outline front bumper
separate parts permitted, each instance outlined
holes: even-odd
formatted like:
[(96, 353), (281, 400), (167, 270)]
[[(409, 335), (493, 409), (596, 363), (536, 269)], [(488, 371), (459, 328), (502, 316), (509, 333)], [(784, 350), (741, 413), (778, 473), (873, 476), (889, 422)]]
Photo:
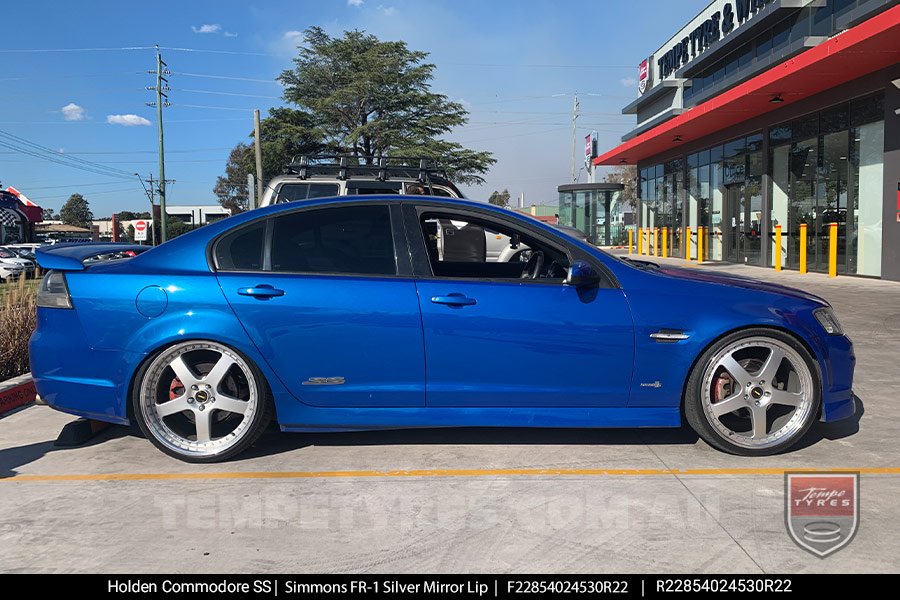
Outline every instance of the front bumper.
[(822, 369), (823, 381), (822, 408), (821, 421), (830, 422), (848, 418), (853, 416), (857, 410), (856, 398), (852, 390), (853, 379), (856, 362), (852, 341), (845, 335), (829, 336), (826, 341), (827, 349), (827, 356)]

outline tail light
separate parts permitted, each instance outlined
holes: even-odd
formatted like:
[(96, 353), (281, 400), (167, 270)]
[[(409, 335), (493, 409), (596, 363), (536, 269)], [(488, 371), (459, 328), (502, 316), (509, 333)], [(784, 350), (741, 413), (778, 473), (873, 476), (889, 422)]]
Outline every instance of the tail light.
[(65, 277), (63, 272), (50, 270), (42, 279), (37, 294), (37, 306), (45, 308), (58, 308), (71, 309), (72, 305)]

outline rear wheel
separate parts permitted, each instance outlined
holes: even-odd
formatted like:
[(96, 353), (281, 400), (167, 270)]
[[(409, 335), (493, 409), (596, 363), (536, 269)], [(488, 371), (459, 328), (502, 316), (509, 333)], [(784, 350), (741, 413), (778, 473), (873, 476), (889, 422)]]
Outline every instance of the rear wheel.
[(684, 407), (686, 420), (697, 433), (712, 446), (733, 454), (756, 456), (775, 454), (796, 444), (810, 428), (819, 412), (821, 385), (815, 361), (803, 345), (791, 336), (775, 330), (752, 329), (727, 336), (708, 349), (694, 367), (688, 382)]
[(205, 463), (226, 460), (245, 450), (260, 436), (272, 416), (266, 385), (259, 370), (234, 349), (216, 342), (189, 340), (164, 349), (143, 367), (136, 378), (132, 400), (136, 419), (143, 433), (163, 452), (187, 462)]

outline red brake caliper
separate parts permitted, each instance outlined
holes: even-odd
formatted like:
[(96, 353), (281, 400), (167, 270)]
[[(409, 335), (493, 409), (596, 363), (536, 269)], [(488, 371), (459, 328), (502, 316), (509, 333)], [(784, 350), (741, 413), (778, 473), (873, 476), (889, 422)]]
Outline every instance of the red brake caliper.
[(713, 404), (731, 395), (733, 382), (730, 376), (725, 371), (716, 379), (713, 391)]
[(184, 393), (184, 386), (180, 380), (176, 376), (171, 382), (169, 390), (169, 396), (170, 400), (174, 400), (180, 396)]

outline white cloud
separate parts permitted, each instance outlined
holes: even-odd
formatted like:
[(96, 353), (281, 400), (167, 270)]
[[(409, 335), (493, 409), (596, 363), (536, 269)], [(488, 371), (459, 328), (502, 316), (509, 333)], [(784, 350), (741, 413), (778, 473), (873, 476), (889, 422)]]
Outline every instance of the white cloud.
[(296, 40), (302, 37), (303, 33), (300, 31), (295, 30), (291, 30), (284, 33), (283, 35), (283, 39), (288, 40)]
[(355, 7), (359, 7), (363, 5), (364, 4), (364, 0), (347, 0), (347, 5), (350, 6)]
[(120, 125), (128, 127), (135, 126), (150, 126), (151, 122), (145, 118), (134, 114), (125, 114), (121, 115), (107, 115), (107, 124)]
[(224, 36), (229, 38), (238, 37), (238, 34), (234, 32), (226, 31), (223, 34)]
[(377, 8), (379, 10), (386, 16), (392, 16), (396, 14), (397, 10), (394, 6), (390, 6), (378, 5)]
[(191, 28), (194, 33), (203, 34), (213, 34), (221, 32), (221, 25), (217, 24), (204, 24), (198, 27), (193, 25)]
[(632, 77), (628, 77), (620, 79), (620, 84), (624, 87), (634, 87), (638, 83), (636, 78)]
[(85, 119), (85, 111), (83, 107), (73, 103), (69, 103), (60, 109), (64, 119), (67, 121), (80, 121)]

